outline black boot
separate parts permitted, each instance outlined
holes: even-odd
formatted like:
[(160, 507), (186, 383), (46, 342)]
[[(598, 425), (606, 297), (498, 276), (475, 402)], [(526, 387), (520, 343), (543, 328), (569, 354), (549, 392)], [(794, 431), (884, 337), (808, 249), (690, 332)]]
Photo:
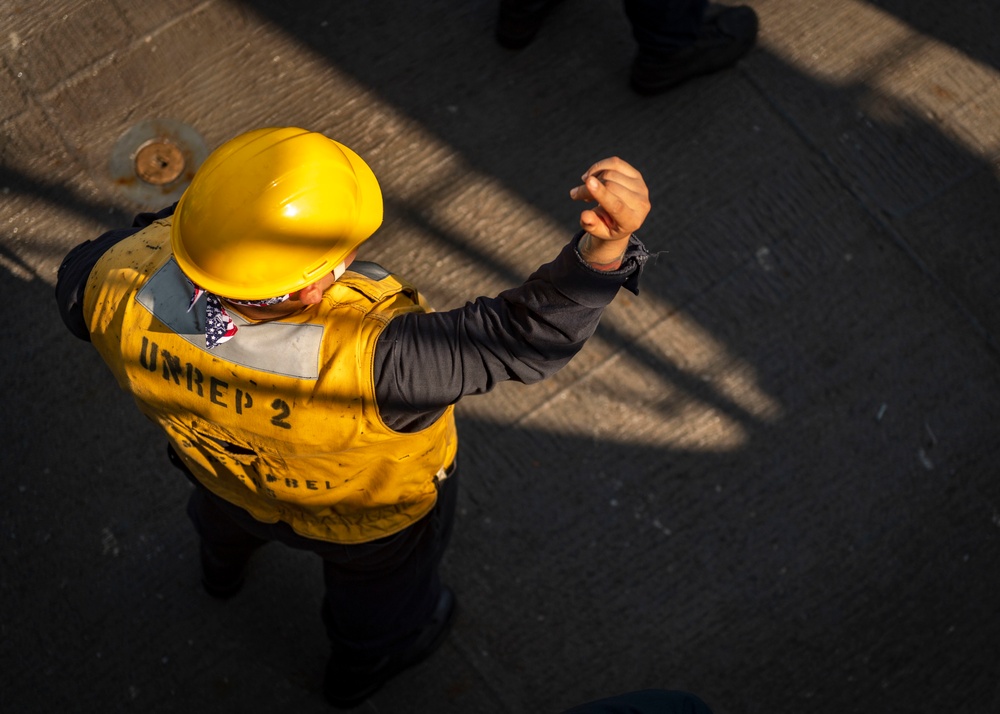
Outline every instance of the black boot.
[(430, 620), (420, 631), (411, 645), (402, 651), (373, 661), (361, 662), (346, 654), (334, 652), (328, 660), (324, 683), (324, 692), (328, 702), (336, 708), (353, 708), (367, 699), (392, 678), (404, 670), (419, 663), (428, 657), (443, 643), (453, 622), (457, 607), (453, 592), (448, 587), (443, 587), (435, 610)]
[(545, 18), (552, 7), (556, 5), (560, 0), (500, 0), (495, 35), (499, 45), (509, 49), (520, 49), (531, 43), (541, 28)]
[(644, 95), (659, 94), (690, 79), (730, 67), (748, 52), (755, 43), (758, 30), (758, 18), (753, 9), (746, 6), (731, 7), (710, 5), (698, 37), (694, 44), (688, 47), (665, 50), (641, 47), (633, 64), (630, 83), (635, 92)]

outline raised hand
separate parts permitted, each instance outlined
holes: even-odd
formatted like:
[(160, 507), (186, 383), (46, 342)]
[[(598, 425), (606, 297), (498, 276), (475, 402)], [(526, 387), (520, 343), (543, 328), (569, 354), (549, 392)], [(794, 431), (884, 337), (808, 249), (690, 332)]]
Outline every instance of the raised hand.
[(619, 267), (631, 234), (640, 228), (650, 209), (648, 189), (640, 173), (628, 163), (616, 156), (595, 162), (582, 176), (583, 184), (572, 189), (569, 195), (575, 200), (598, 203), (597, 208), (583, 210), (580, 215), (580, 226), (587, 233), (581, 241), (579, 249), (582, 256), (592, 267), (601, 270), (614, 270)]

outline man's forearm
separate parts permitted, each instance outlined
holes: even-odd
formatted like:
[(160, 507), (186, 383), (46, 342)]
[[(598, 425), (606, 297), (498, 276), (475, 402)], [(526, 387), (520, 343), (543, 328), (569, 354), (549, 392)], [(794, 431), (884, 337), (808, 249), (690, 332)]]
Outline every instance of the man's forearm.
[(480, 298), (454, 310), (426, 314), (412, 313), (393, 318), (380, 337), (375, 356), (376, 399), (383, 418), (396, 424), (399, 417), (411, 418), (443, 408), (465, 396), (487, 392), (501, 381), (536, 382), (555, 373), (566, 364), (592, 335), (603, 312), (621, 287), (637, 292), (639, 274), (649, 254), (638, 239), (632, 236), (617, 270), (595, 268), (583, 259), (578, 240), (571, 241), (555, 260), (539, 268), (522, 286), (505, 291), (495, 298)]

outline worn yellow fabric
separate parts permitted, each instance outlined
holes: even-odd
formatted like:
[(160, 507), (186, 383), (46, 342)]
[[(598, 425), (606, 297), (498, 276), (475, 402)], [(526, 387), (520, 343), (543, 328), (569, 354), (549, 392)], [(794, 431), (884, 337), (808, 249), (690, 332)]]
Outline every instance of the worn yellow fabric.
[[(198, 312), (185, 313), (190, 294), (170, 254), (170, 219), (158, 222), (118, 244), (95, 265), (85, 292), (84, 309), (93, 342), (123, 388), (132, 394), (143, 413), (163, 428), (179, 455), (204, 486), (265, 522), (285, 521), (300, 535), (340, 543), (362, 543), (397, 532), (424, 516), (435, 504), (438, 480), (455, 459), (458, 444), (452, 408), (424, 431), (408, 435), (388, 429), (376, 410), (372, 365), (377, 337), (393, 315), (423, 310), (415, 289), (392, 275), (377, 281), (349, 271), (325, 293), (321, 304), (274, 322), (243, 324), (233, 343), (244, 341), (254, 349), (231, 360), (204, 347), (204, 334), (184, 326), (187, 319), (197, 329)], [(302, 367), (284, 374), (285, 361), (298, 363)]]

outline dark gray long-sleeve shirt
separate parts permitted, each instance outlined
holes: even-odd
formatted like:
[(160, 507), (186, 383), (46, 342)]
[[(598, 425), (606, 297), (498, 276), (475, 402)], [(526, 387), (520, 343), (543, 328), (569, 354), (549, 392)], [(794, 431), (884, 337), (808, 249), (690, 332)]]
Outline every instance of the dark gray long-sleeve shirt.
[[(639, 277), (649, 253), (639, 240), (633, 237), (619, 271), (599, 272), (585, 263), (576, 250), (579, 234), (550, 262), (540, 267), (521, 285), (491, 297), (480, 297), (464, 306), (443, 312), (405, 314), (392, 319), (380, 335), (374, 356), (375, 391), (379, 412), (386, 424), (397, 431), (415, 431), (433, 422), (445, 408), (467, 395), (485, 393), (501, 381), (537, 382), (555, 373), (573, 357), (594, 332), (604, 310), (622, 286), (637, 294)], [(63, 320), (73, 334), (89, 342), (90, 337), (82, 311), (83, 293), (91, 270), (103, 254), (120, 241), (173, 212), (174, 205), (159, 212), (139, 214), (131, 227), (110, 231), (71, 250), (59, 268), (56, 297)]]

